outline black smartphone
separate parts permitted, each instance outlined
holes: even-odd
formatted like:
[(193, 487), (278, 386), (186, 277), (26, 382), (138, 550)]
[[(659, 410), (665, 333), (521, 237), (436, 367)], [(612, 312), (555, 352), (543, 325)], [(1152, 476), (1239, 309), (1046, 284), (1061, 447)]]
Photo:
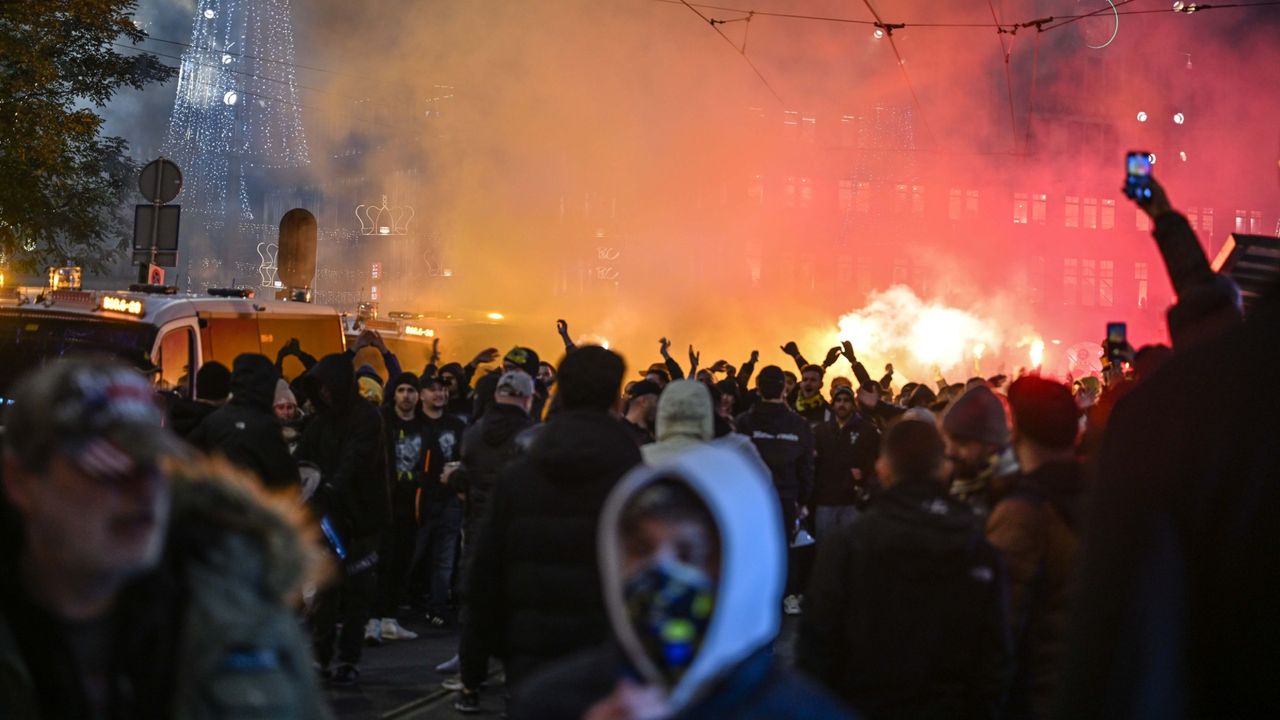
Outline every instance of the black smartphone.
[(1121, 360), (1120, 354), (1127, 343), (1127, 324), (1123, 322), (1111, 322), (1107, 324), (1106, 345), (1105, 349), (1108, 357), (1113, 363)]
[(1145, 151), (1130, 151), (1126, 157), (1126, 179), (1124, 189), (1125, 194), (1132, 199), (1139, 201), (1144, 201), (1151, 198), (1150, 180), (1152, 163), (1152, 154)]

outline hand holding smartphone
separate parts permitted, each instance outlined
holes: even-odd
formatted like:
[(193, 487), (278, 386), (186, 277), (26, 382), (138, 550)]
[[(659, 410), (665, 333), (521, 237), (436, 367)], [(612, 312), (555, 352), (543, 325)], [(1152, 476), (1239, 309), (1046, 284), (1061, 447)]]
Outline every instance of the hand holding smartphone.
[(1126, 157), (1126, 177), (1124, 191), (1127, 196), (1141, 203), (1150, 200), (1152, 196), (1151, 183), (1152, 154), (1145, 151), (1130, 151)]

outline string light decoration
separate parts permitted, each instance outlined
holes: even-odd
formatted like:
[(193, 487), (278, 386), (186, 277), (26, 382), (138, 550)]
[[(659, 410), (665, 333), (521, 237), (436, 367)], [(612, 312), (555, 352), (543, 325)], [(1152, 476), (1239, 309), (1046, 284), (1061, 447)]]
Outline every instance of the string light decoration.
[(309, 163), (309, 154), (298, 101), (289, 0), (197, 0), (194, 14), (192, 40), (182, 56), (175, 102), (163, 151), (184, 169), (184, 207), (219, 218), (235, 211), (241, 220), (253, 220), (245, 181), (246, 171), (256, 168), (295, 167)]

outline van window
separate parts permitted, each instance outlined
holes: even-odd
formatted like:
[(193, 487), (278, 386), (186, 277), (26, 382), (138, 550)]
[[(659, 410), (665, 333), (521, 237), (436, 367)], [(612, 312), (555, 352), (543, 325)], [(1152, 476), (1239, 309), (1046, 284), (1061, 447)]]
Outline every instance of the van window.
[[(280, 349), (293, 339), (297, 340), (302, 351), (319, 359), (330, 354), (343, 352), (340, 320), (335, 316), (312, 315), (304, 316), (263, 313), (258, 316), (258, 332), (262, 353), (274, 361)], [(289, 381), (303, 370), (301, 364), (295, 360), (287, 360), (282, 370)]]
[(149, 361), (156, 328), (142, 323), (122, 320), (63, 316), (16, 311), (0, 313), (0, 398), (7, 397), (10, 384), (23, 374), (59, 357), (86, 354), (112, 356), (137, 367)]
[[(235, 315), (216, 315), (201, 313), (201, 331), (204, 362), (218, 361), (230, 369), (236, 357), (244, 353), (261, 353), (262, 349), (259, 343), (257, 318), (253, 316)], [(275, 359), (273, 354), (270, 359)]]
[(188, 326), (167, 332), (162, 338), (160, 345), (160, 356), (157, 363), (160, 368), (160, 376), (158, 384), (161, 389), (175, 390), (185, 397), (192, 397), (192, 386), (191, 381), (193, 372), (191, 366), (193, 333)]

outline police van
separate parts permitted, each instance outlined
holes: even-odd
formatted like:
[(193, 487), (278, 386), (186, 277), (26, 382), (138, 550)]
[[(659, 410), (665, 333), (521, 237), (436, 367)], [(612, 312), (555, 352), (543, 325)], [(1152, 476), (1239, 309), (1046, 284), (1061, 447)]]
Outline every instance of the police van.
[[(334, 308), (307, 303), (256, 299), (249, 290), (210, 290), (210, 295), (180, 294), (162, 286), (134, 286), (128, 291), (35, 288), (11, 290), (0, 302), (0, 398), (8, 398), (10, 383), (27, 371), (51, 359), (65, 355), (93, 353), (117, 357), (157, 375), (157, 386), (194, 397), (195, 371), (205, 362), (218, 361), (230, 368), (236, 355), (259, 352), (275, 361), (279, 350), (295, 339), (301, 350), (317, 358), (345, 350), (342, 318)], [(304, 371), (299, 359), (287, 357), (281, 370), (289, 380)]]

